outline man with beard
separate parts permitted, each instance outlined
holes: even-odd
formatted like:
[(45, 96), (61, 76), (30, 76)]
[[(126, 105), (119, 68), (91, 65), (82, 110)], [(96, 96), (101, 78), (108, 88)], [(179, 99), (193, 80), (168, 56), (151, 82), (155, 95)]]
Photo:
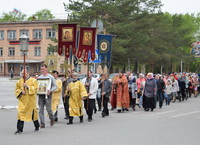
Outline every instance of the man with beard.
[[(128, 109), (130, 105), (130, 101), (128, 87), (128, 81), (125, 75), (121, 72), (119, 72), (118, 77), (117, 75), (114, 81), (114, 86), (116, 87), (113, 87), (112, 92), (112, 96), (110, 97), (114, 97), (115, 96), (113, 92), (115, 91), (116, 95), (116, 101), (117, 102), (113, 101), (111, 103), (112, 107), (115, 108), (115, 106), (116, 106), (119, 113), (124, 110), (128, 111)], [(111, 100), (115, 100), (115, 99), (111, 98)]]
[(67, 86), (65, 95), (68, 95), (69, 97), (69, 123), (68, 121), (67, 125), (73, 124), (73, 119), (76, 115), (77, 116), (80, 118), (80, 123), (83, 123), (83, 105), (82, 100), (84, 100), (88, 95), (85, 88), (84, 84), (77, 79), (78, 77), (78, 75), (75, 71), (72, 75), (73, 81)]

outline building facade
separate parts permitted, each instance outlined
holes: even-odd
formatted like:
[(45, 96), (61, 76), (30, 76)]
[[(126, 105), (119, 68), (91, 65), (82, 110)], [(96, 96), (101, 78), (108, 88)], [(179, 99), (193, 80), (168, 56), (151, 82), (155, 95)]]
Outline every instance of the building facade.
[[(46, 21), (34, 21), (12, 22), (1, 22), (0, 25), (0, 75), (9, 75), (11, 70), (15, 76), (19, 76), (21, 71), (23, 68), (23, 56), (21, 55), (19, 41), (19, 37), (25, 33), (29, 38), (29, 45), (28, 52), (26, 56), (26, 68), (29, 70), (31, 75), (40, 75), (40, 67), (42, 63), (46, 63), (52, 69), (56, 69), (60, 74), (64, 74), (67, 68), (65, 64), (69, 62), (65, 58), (64, 56), (59, 56), (57, 53), (51, 54), (48, 52), (48, 48), (49, 44), (53, 45), (57, 45), (50, 38), (58, 38), (57, 30), (53, 29), (53, 25), (62, 24), (68, 22), (65, 20), (50, 20)], [(77, 72), (82, 73), (87, 73), (86, 65), (80, 63), (76, 65), (75, 69), (73, 64), (72, 68), (77, 70)], [(95, 70), (100, 73), (102, 73), (101, 69), (99, 68), (94, 69), (92, 64), (90, 69)]]

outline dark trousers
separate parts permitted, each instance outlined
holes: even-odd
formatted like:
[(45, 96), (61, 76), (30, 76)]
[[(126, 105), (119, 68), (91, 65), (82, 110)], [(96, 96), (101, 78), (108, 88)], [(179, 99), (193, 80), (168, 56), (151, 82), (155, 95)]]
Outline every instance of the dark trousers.
[(58, 120), (58, 110), (57, 110), (54, 115), (54, 119), (57, 120)]
[(104, 97), (103, 100), (103, 109), (102, 113), (106, 114), (104, 115), (109, 115), (109, 111), (108, 106), (109, 98)]
[(95, 99), (87, 99), (85, 100), (84, 101), (84, 106), (86, 110), (87, 116), (88, 114), (88, 119), (92, 119), (93, 112), (95, 104)]
[(136, 98), (132, 98), (132, 94), (133, 93), (129, 92), (130, 102), (130, 107), (131, 105), (133, 109), (136, 105)]
[[(17, 123), (17, 130), (23, 132), (24, 122), (25, 121), (18, 120)], [(40, 125), (39, 124), (38, 120), (37, 120), (33, 121), (33, 122), (36, 129), (38, 129)], [(33, 120), (34, 116), (34, 112), (33, 111), (32, 120)]]
[[(181, 89), (180, 92), (181, 94), (182, 100), (183, 102), (186, 97), (185, 90), (186, 89)], [(179, 99), (180, 101), (181, 99), (181, 98)]]
[(162, 108), (163, 104), (163, 98), (164, 100), (163, 93), (161, 90), (158, 90), (157, 93), (157, 99), (159, 103), (159, 107)]
[(96, 98), (98, 106), (98, 110), (101, 110), (101, 107), (102, 97), (98, 98), (97, 96), (97, 100)]
[(63, 101), (64, 108), (65, 112), (65, 116), (68, 117), (69, 117), (69, 97), (62, 97)]

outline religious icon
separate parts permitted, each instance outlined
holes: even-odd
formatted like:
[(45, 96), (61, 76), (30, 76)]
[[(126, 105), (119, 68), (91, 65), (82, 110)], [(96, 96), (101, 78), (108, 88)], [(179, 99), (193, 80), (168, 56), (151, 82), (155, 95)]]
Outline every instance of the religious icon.
[(101, 50), (103, 51), (107, 50), (107, 46), (108, 47), (106, 42), (102, 42), (100, 46)]
[(200, 55), (200, 46), (195, 46), (197, 47), (193, 48), (193, 53), (195, 56)]
[(39, 85), (38, 89), (37, 94), (41, 94), (45, 95), (46, 99), (47, 97), (47, 91), (50, 90), (51, 84), (51, 79), (47, 78), (39, 78), (37, 79), (38, 83), (38, 87)]
[(83, 34), (83, 45), (92, 45), (92, 31), (84, 31)]
[(49, 66), (54, 66), (54, 60), (50, 59), (52, 60), (49, 60)]
[(72, 42), (73, 40), (73, 27), (63, 27), (62, 30), (62, 41), (65, 42)]

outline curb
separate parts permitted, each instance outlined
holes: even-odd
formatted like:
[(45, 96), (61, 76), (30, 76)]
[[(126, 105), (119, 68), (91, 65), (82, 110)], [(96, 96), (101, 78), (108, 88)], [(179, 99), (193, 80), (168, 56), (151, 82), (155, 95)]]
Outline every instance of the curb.
[[(0, 106), (0, 110), (4, 110), (2, 109), (7, 110), (17, 109), (19, 107), (17, 106), (12, 106), (6, 105), (8, 106)], [(64, 106), (63, 105), (59, 105), (58, 108), (59, 109), (64, 109)], [(37, 108), (39, 108), (38, 105)], [(45, 108), (46, 108), (46, 107), (45, 106)]]

